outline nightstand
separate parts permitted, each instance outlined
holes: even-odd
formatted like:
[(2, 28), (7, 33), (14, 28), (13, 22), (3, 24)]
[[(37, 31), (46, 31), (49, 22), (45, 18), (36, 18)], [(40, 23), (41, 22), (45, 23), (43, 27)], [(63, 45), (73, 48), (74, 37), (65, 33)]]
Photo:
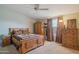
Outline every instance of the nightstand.
[(6, 46), (11, 44), (10, 37), (11, 36), (5, 36), (3, 37), (2, 46)]

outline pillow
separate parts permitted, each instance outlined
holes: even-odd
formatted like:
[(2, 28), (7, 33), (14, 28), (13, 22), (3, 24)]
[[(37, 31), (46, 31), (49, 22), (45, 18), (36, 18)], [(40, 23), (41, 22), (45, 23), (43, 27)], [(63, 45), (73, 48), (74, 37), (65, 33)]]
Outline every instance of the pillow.
[(22, 30), (18, 30), (18, 33), (19, 35), (22, 34)]
[(23, 29), (22, 32), (23, 34), (27, 34), (27, 30), (25, 29)]

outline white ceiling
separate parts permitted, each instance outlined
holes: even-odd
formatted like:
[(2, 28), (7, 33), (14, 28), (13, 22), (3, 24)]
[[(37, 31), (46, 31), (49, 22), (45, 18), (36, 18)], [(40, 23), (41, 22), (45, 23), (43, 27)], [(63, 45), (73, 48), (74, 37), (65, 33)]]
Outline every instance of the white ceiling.
[(5, 5), (1, 5), (8, 8), (12, 10), (20, 13), (32, 18), (39, 18), (43, 19), (46, 18), (44, 19), (49, 18), (61, 15), (72, 13), (79, 12), (79, 4), (40, 4), (40, 8), (47, 8), (50, 10), (41, 10), (35, 11), (34, 8), (34, 4), (17, 4), (9, 5), (11, 4), (7, 5), (9, 4)]

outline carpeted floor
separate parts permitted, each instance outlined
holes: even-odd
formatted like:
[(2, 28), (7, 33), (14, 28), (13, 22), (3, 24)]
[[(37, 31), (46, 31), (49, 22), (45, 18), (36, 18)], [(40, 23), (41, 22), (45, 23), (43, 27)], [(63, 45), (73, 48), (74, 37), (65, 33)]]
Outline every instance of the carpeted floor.
[[(25, 54), (78, 54), (79, 52), (79, 51), (78, 51), (64, 47), (60, 44), (54, 42), (50, 42), (46, 41), (44, 45), (45, 46), (41, 46)], [(18, 52), (14, 46), (12, 45), (4, 47), (0, 47), (0, 54), (18, 54)]]
[(14, 46), (12, 45), (11, 45), (4, 47), (0, 47), (0, 54), (18, 54), (18, 52)]

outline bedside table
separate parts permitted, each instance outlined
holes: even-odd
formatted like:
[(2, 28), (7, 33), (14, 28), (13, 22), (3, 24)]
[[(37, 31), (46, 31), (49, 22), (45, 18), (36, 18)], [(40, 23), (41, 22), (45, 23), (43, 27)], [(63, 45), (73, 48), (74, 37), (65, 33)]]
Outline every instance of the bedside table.
[(6, 46), (11, 44), (10, 37), (11, 36), (4, 36), (2, 42), (2, 46)]

